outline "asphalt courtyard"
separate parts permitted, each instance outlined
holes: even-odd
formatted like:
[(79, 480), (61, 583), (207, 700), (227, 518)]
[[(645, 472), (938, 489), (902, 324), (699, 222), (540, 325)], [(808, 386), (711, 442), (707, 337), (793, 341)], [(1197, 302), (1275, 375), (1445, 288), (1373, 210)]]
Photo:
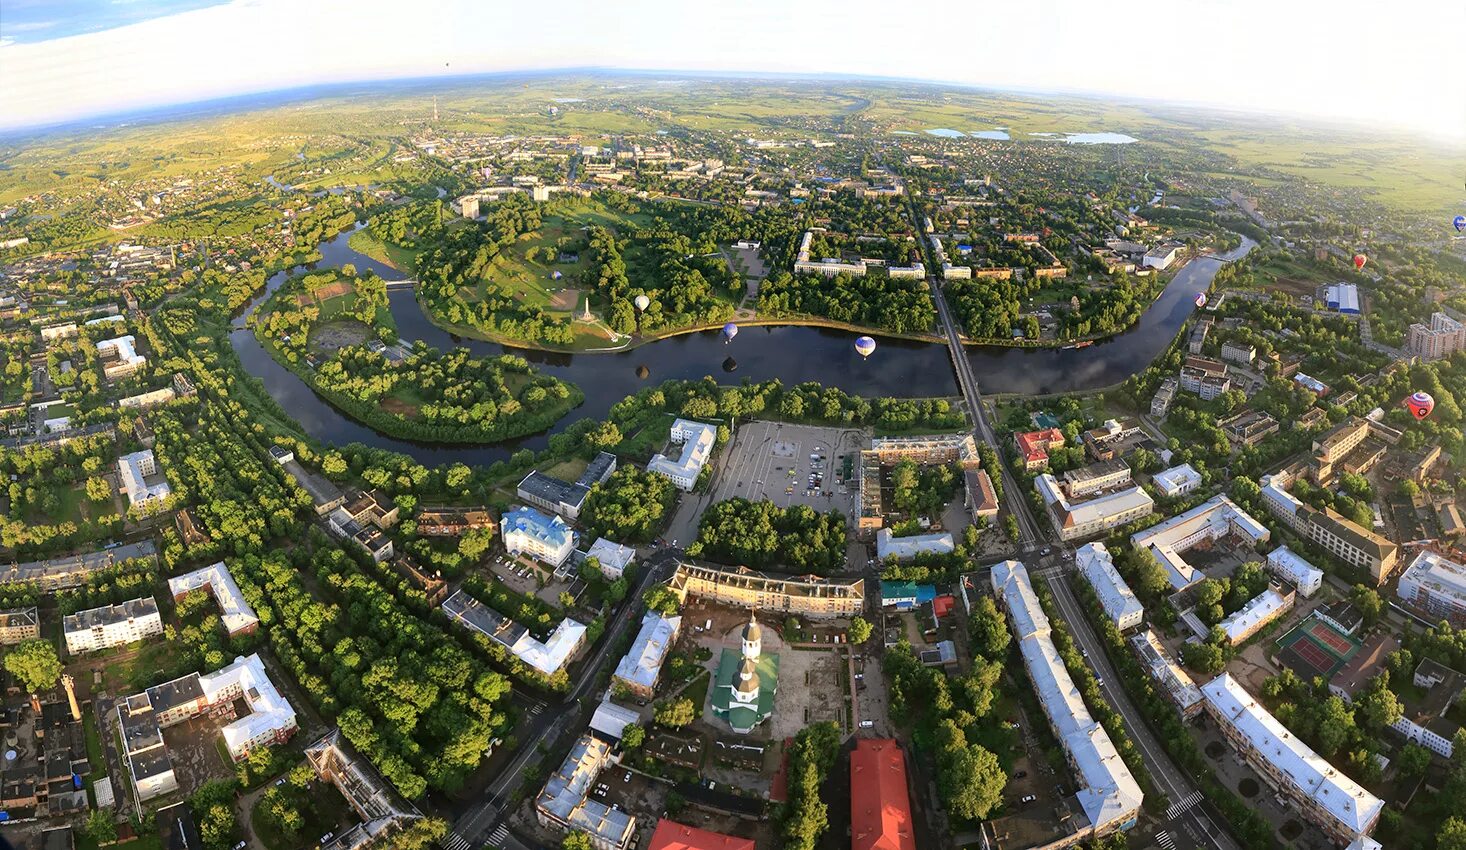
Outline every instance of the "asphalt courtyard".
[[(803, 503), (823, 513), (834, 508), (852, 517), (858, 493), (838, 481), (836, 475), (841, 455), (857, 454), (865, 441), (860, 430), (755, 421), (740, 427), (714, 482), (712, 492), (714, 502), (740, 497), (754, 500), (769, 500), (782, 508)], [(817, 472), (824, 474), (820, 487), (811, 494), (810, 475)], [(810, 456), (818, 454), (821, 460), (815, 462)]]

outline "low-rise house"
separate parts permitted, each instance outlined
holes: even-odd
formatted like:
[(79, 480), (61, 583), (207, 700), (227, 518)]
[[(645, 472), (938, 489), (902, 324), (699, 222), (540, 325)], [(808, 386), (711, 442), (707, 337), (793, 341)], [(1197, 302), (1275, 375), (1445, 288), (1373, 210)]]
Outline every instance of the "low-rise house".
[(535, 470), (526, 475), (518, 485), (517, 493), (520, 498), (531, 504), (573, 520), (577, 519), (591, 488), (607, 479), (617, 467), (617, 457), (603, 450), (593, 459), (575, 482), (568, 482)]
[(878, 561), (894, 561), (909, 560), (923, 554), (949, 554), (956, 550), (952, 534), (946, 532), (900, 537), (894, 536), (890, 529), (884, 528), (877, 531), (876, 540)]
[(1155, 474), (1152, 478), (1153, 483), (1163, 496), (1170, 498), (1174, 498), (1191, 493), (1198, 489), (1202, 483), (1202, 476), (1188, 463), (1172, 467)]
[(1015, 433), (1014, 438), (1019, 453), (1024, 459), (1025, 469), (1031, 471), (1048, 467), (1048, 451), (1065, 446), (1065, 435), (1058, 428), (1047, 428), (1035, 431)]

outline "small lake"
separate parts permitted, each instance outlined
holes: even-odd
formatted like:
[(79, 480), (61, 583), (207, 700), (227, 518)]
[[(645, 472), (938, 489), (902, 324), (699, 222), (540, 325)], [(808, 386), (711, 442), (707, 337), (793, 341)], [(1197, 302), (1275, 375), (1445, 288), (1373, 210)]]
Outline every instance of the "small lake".
[(969, 131), (968, 135), (973, 138), (981, 139), (1007, 141), (1012, 139), (1006, 128), (996, 128), (987, 130)]
[(1071, 144), (1091, 145), (1104, 144), (1129, 144), (1138, 142), (1139, 140), (1126, 134), (1110, 132), (1094, 132), (1090, 133), (1064, 133), (1064, 142)]
[[(482, 356), (510, 353), (523, 357), (543, 372), (575, 383), (586, 395), (585, 403), (544, 433), (498, 444), (462, 446), (418, 443), (384, 436), (340, 413), (314, 393), (304, 382), (273, 360), (244, 325), (244, 320), (299, 268), (271, 276), (266, 288), (236, 316), (229, 340), (248, 373), (260, 379), (271, 396), (314, 438), (333, 446), (356, 442), (404, 453), (427, 465), (456, 462), (485, 465), (507, 457), (521, 448), (543, 449), (549, 436), (581, 418), (604, 418), (612, 405), (641, 388), (669, 379), (698, 379), (709, 375), (723, 383), (780, 379), (786, 386), (810, 380), (863, 396), (927, 397), (959, 394), (946, 346), (877, 337), (879, 348), (868, 360), (853, 351), (854, 333), (801, 326), (746, 327), (727, 345), (716, 329), (667, 338), (625, 352), (590, 354), (546, 352), (457, 337), (431, 323), (409, 287), (389, 288), (389, 304), (401, 337), (443, 349), (461, 345)], [(1244, 255), (1255, 243), (1245, 239), (1241, 248), (1224, 258), (1201, 258), (1187, 264), (1131, 331), (1082, 349), (1020, 349), (997, 346), (971, 347), (966, 351), (984, 393), (1040, 393), (1082, 391), (1117, 383), (1148, 364), (1168, 344), (1194, 309), (1194, 295), (1207, 289), (1223, 261)], [(405, 274), (349, 248), (347, 232), (319, 245), (323, 258), (316, 266), (337, 267), (348, 262), (390, 281), (405, 280)]]
[(924, 131), (927, 134), (943, 138), (955, 139), (956, 138), (965, 138), (967, 134), (958, 130), (947, 128), (938, 128), (936, 129), (928, 129)]

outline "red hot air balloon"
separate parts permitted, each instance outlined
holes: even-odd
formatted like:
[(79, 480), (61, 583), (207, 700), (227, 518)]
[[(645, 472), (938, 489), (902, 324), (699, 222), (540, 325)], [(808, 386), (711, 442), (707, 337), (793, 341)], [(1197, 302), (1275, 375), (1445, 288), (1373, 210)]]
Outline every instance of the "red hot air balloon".
[(1362, 271), (1362, 270), (1367, 262), (1367, 257), (1361, 253), (1356, 253), (1352, 259), (1353, 263), (1357, 271)]
[(1422, 391), (1414, 393), (1405, 400), (1405, 405), (1417, 420), (1423, 420), (1428, 417), (1433, 410), (1435, 402), (1431, 395)]

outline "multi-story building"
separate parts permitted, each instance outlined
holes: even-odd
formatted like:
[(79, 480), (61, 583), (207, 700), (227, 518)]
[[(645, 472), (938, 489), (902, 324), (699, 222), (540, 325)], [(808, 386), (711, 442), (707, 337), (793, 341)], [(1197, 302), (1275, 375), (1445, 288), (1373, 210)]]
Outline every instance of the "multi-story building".
[(112, 605), (79, 611), (63, 618), (64, 636), (68, 652), (73, 655), (123, 645), (162, 634), (163, 626), (154, 597), (144, 597)]
[(391, 784), (384, 780), (367, 761), (358, 754), (337, 728), (333, 729), (309, 747), (303, 753), (318, 779), (333, 784), (351, 807), (360, 821), (321, 845), (320, 850), (360, 850), (386, 833), (406, 826), (422, 818), (421, 812), (400, 797)]
[(563, 619), (544, 641), (537, 640), (526, 627), (495, 612), (460, 589), (444, 601), (441, 607), (447, 616), (472, 631), (478, 632), (506, 649), (518, 659), (545, 676), (553, 676), (561, 671), (585, 644), (588, 629), (585, 625), (571, 618)]
[(1454, 736), (1460, 727), (1445, 717), (1466, 686), (1466, 676), (1427, 657), (1418, 665), (1413, 677), (1416, 687), (1425, 691), (1426, 695), (1419, 703), (1406, 702), (1401, 716), (1390, 726), (1408, 740), (1425, 748), (1444, 759), (1450, 759), (1454, 752)]
[(1202, 483), (1202, 476), (1188, 463), (1172, 467), (1155, 474), (1152, 478), (1152, 482), (1163, 495), (1169, 498), (1175, 498), (1192, 492), (1198, 489)]
[(131, 780), (131, 785), (140, 803), (177, 790), (179, 786), (175, 772), (163, 740), (161, 729), (146, 694), (137, 694), (128, 697), (118, 704), (119, 730), (122, 740), (124, 757)]
[(1319, 756), (1254, 699), (1231, 674), (1225, 673), (1202, 686), (1206, 710), (1226, 738), (1250, 766), (1272, 787), (1287, 797), (1304, 818), (1320, 827), (1327, 836), (1339, 843), (1377, 849), (1380, 845), (1368, 838), (1384, 809), (1382, 802)]
[(1269, 553), (1266, 562), (1266, 567), (1269, 571), (1291, 583), (1303, 597), (1310, 597), (1321, 587), (1324, 576), (1323, 572), (1293, 551), (1287, 545), (1283, 545)]
[(678, 418), (673, 424), (670, 435), (671, 442), (683, 446), (678, 459), (674, 460), (659, 453), (653, 456), (646, 471), (662, 475), (670, 480), (681, 490), (688, 491), (693, 489), (702, 470), (710, 458), (717, 439), (717, 427), (710, 424)]
[(133, 374), (145, 365), (147, 361), (146, 357), (138, 354), (135, 349), (135, 339), (131, 334), (116, 338), (99, 341), (96, 345), (98, 356), (103, 362), (104, 376), (109, 380), (117, 380)]
[(678, 616), (667, 617), (656, 611), (648, 611), (643, 618), (641, 627), (631, 647), (618, 664), (613, 675), (613, 682), (618, 682), (638, 696), (648, 700), (653, 697), (663, 664), (679, 632), (682, 618)]
[(1271, 582), (1268, 588), (1245, 603), (1243, 607), (1224, 618), (1218, 625), (1231, 645), (1240, 645), (1264, 627), (1292, 609), (1296, 600), (1296, 593), (1289, 587), (1277, 582)]
[(1007, 612), (1032, 685), (1056, 738), (1063, 748), (1080, 789), (1076, 802), (1086, 821), (1075, 825), (1074, 835), (1080, 840), (1129, 829), (1136, 824), (1143, 794), (1103, 727), (1094, 721), (1053, 642), (1049, 622), (1031, 586), (1027, 570), (1021, 562), (1009, 560), (993, 566), (990, 574), (994, 593)]
[(1271, 435), (1278, 432), (1280, 426), (1277, 420), (1268, 413), (1251, 410), (1246, 410), (1221, 420), (1217, 424), (1221, 427), (1234, 450), (1254, 446)]
[(636, 553), (634, 549), (604, 538), (597, 538), (586, 552), (586, 558), (595, 558), (603, 575), (613, 581), (620, 578), (634, 561)]
[(37, 607), (33, 606), (28, 608), (0, 611), (0, 645), (11, 645), (39, 637), (39, 616)]
[(1035, 485), (1042, 496), (1054, 524), (1063, 540), (1080, 539), (1098, 534), (1148, 516), (1154, 508), (1154, 501), (1141, 487), (1132, 487), (1082, 502), (1071, 502), (1052, 475), (1045, 473), (1035, 478)]
[(897, 740), (860, 738), (850, 754), (851, 798), (851, 850), (917, 850), (904, 755)]
[(1048, 467), (1048, 451), (1063, 447), (1066, 439), (1063, 433), (1057, 428), (1046, 428), (1035, 431), (1014, 433), (1014, 439), (1019, 453), (1024, 459), (1025, 469), (1031, 471)]
[(1153, 417), (1164, 417), (1167, 413), (1179, 386), (1177, 379), (1173, 377), (1166, 377), (1152, 399), (1150, 411)]
[(964, 470), (964, 483), (966, 504), (974, 519), (995, 517), (999, 511), (999, 504), (993, 483), (985, 470), (977, 469)]
[(1352, 521), (1330, 508), (1318, 509), (1303, 503), (1291, 495), (1286, 488), (1292, 485), (1293, 473), (1284, 469), (1260, 480), (1265, 503), (1270, 511), (1294, 530), (1325, 549), (1340, 560), (1370, 572), (1377, 586), (1386, 582), (1398, 564), (1398, 547), (1392, 542)]
[(535, 470), (531, 471), (518, 485), (517, 495), (529, 503), (575, 521), (593, 485), (603, 482), (616, 470), (617, 457), (607, 452), (600, 452), (575, 482), (567, 482)]
[(1123, 420), (1111, 419), (1104, 422), (1101, 426), (1084, 432), (1082, 439), (1088, 452), (1096, 461), (1107, 462), (1116, 459), (1125, 441), (1141, 433), (1142, 429), (1138, 420), (1128, 418)]
[(1123, 461), (1116, 459), (1109, 459), (1063, 473), (1064, 489), (1071, 499), (1080, 499), (1102, 491), (1125, 486), (1131, 484), (1131, 470)]
[(1438, 553), (1426, 550), (1419, 553), (1401, 575), (1397, 591), (1401, 600), (1433, 622), (1444, 620), (1459, 628), (1466, 625), (1466, 565), (1448, 559)]
[(1193, 509), (1150, 528), (1131, 535), (1131, 543), (1138, 549), (1148, 550), (1167, 571), (1173, 589), (1179, 591), (1206, 578), (1182, 557), (1184, 553), (1198, 544), (1235, 536), (1252, 546), (1270, 540), (1270, 531), (1225, 496), (1218, 495)]
[(870, 451), (882, 465), (892, 465), (903, 460), (910, 460), (919, 464), (931, 464), (958, 463), (965, 468), (974, 468), (980, 461), (975, 440), (971, 431), (958, 434), (928, 435), (878, 438), (872, 438)]
[(1151, 629), (1146, 629), (1131, 636), (1129, 642), (1143, 664), (1172, 701), (1183, 718), (1192, 718), (1202, 711), (1202, 694), (1192, 679), (1165, 649), (1159, 639)]
[(1201, 318), (1193, 327), (1188, 340), (1188, 351), (1194, 355), (1201, 355), (1214, 322), (1209, 318)]
[(690, 595), (729, 605), (787, 615), (791, 614), (819, 618), (848, 617), (863, 613), (865, 606), (864, 580), (829, 578), (814, 576), (779, 576), (760, 573), (744, 567), (732, 569), (681, 561), (667, 586), (683, 601)]
[[(150, 448), (145, 450), (125, 455), (119, 458), (118, 463), (119, 480), (132, 506), (150, 506), (163, 500), (170, 494), (171, 490), (166, 480), (161, 480), (154, 453)], [(155, 478), (151, 484), (147, 478)]]
[(222, 622), (230, 636), (252, 633), (258, 629), (259, 619), (242, 594), (225, 564), (221, 562), (169, 579), (169, 589), (175, 601), (192, 591), (204, 589), (212, 594), (220, 611)]
[(1139, 626), (1144, 616), (1143, 606), (1119, 574), (1107, 549), (1103, 543), (1095, 542), (1078, 547), (1075, 554), (1076, 566), (1095, 592), (1106, 614), (1118, 629), (1122, 631)]
[(923, 554), (950, 554), (956, 549), (953, 534), (946, 532), (896, 537), (888, 527), (878, 530), (876, 537), (877, 559), (882, 562), (909, 560)]
[(1419, 323), (1413, 323), (1409, 327), (1405, 349), (1407, 353), (1428, 361), (1444, 359), (1459, 351), (1466, 350), (1466, 326), (1441, 311), (1432, 314), (1429, 326)]
[(1223, 360), (1246, 366), (1251, 365), (1256, 358), (1256, 348), (1250, 344), (1232, 341), (1224, 342), (1221, 348), (1221, 356)]
[(523, 553), (554, 567), (558, 567), (564, 563), (574, 548), (573, 532), (560, 516), (548, 517), (533, 508), (521, 507), (504, 514), (501, 520), (501, 535), (507, 552), (516, 555)]
[(590, 796), (596, 777), (611, 760), (611, 744), (588, 734), (578, 739), (562, 764), (550, 777), (534, 803), (537, 820), (542, 826), (568, 832), (577, 831), (586, 835), (595, 850), (627, 850), (635, 837), (636, 818), (625, 811), (611, 807)]

